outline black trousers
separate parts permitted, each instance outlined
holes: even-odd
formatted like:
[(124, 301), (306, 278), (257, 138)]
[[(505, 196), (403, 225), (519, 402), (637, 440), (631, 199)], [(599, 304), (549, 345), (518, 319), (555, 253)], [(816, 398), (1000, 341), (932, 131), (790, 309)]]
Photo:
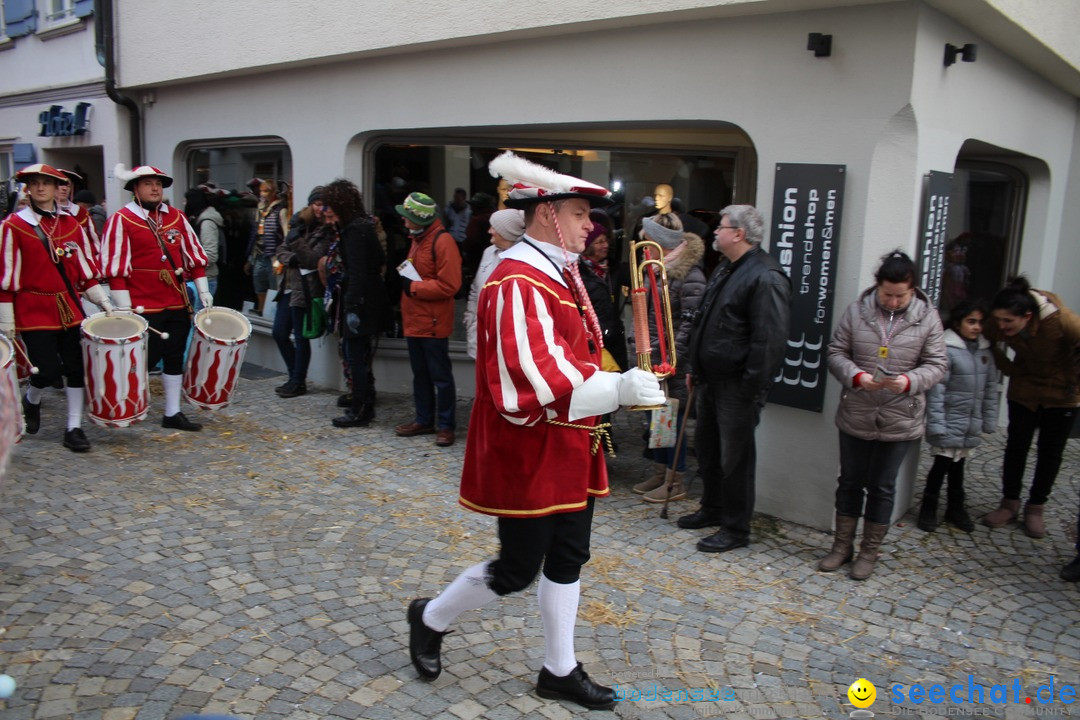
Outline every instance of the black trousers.
[(1034, 411), (1017, 402), (1008, 401), (1009, 420), (1008, 433), (1002, 472), (1003, 497), (1019, 501), (1028, 453), (1036, 430), (1039, 430), (1036, 465), (1029, 496), (1029, 503), (1040, 506), (1047, 501), (1061, 465), (1063, 452), (1077, 414), (1077, 408), (1047, 408), (1041, 407)]
[(182, 375), (184, 368), (184, 355), (186, 348), (188, 335), (191, 330), (191, 315), (185, 308), (176, 310), (166, 310), (159, 313), (147, 314), (141, 316), (149, 323), (150, 327), (169, 334), (169, 338), (164, 340), (155, 332), (148, 333), (148, 368), (154, 368), (159, 361), (163, 361), (163, 373), (169, 375)]
[(895, 484), (897, 473), (913, 441), (889, 441), (861, 439), (840, 431), (839, 435), (840, 457), (841, 466), (835, 498), (836, 514), (856, 518), (865, 515), (866, 521), (881, 524), (889, 524), (894, 504)]
[(30, 384), (38, 389), (50, 387), (55, 380), (63, 376), (69, 388), (84, 388), (84, 370), (79, 326), (63, 330), (42, 330), (24, 331), (20, 333), (30, 362), (39, 369), (39, 373), (30, 377)]
[(498, 529), (501, 546), (499, 557), (488, 566), (490, 589), (500, 596), (523, 590), (531, 584), (542, 568), (544, 576), (555, 583), (568, 584), (578, 581), (581, 568), (590, 558), (590, 545), (594, 500), (590, 497), (584, 510), (567, 513), (560, 513), (538, 518), (519, 518), (499, 517)]
[(695, 447), (704, 487), (701, 507), (719, 514), (722, 528), (735, 537), (748, 538), (755, 502), (755, 480), (756, 458), (755, 431), (760, 419), (761, 405), (746, 396), (745, 390), (737, 380), (711, 382), (696, 388), (698, 393)]

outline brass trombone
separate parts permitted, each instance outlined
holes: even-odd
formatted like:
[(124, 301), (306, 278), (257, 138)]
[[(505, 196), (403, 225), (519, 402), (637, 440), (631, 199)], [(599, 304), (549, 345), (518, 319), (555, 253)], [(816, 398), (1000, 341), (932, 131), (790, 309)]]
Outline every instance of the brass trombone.
[[(631, 294), (631, 305), (634, 325), (637, 366), (641, 369), (654, 374), (662, 383), (675, 373), (677, 360), (674, 329), (666, 269), (662, 261), (663, 253), (661, 246), (652, 240), (630, 241), (629, 251)], [(655, 320), (660, 358), (659, 364), (652, 365), (652, 340), (649, 332), (648, 321), (650, 296)], [(631, 410), (651, 410), (663, 407), (662, 405), (632, 406)]]

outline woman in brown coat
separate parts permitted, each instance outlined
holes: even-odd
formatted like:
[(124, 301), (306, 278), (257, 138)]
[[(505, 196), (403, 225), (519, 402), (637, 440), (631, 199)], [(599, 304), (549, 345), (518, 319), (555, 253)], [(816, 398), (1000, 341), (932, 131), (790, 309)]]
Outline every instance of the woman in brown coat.
[[(1003, 497), (999, 507), (983, 517), (983, 523), (992, 528), (1000, 528), (1018, 519), (1023, 477), (1027, 456), (1036, 428), (1039, 432), (1036, 464), (1032, 484), (1023, 515), (1023, 529), (1031, 538), (1045, 537), (1043, 509), (1059, 470), (1065, 445), (1071, 432), (1080, 400), (1080, 317), (1064, 306), (1057, 296), (1046, 291), (1032, 289), (1025, 278), (1017, 277), (996, 295), (992, 304), (992, 321), (986, 328), (998, 368), (1010, 378), (1008, 393), (1008, 435), (1002, 470)], [(1013, 349), (1015, 357), (1011, 360), (1004, 354), (1005, 347)]]
[(912, 443), (923, 435), (926, 422), (925, 392), (943, 379), (948, 366), (943, 327), (937, 313), (921, 290), (914, 287), (916, 270), (911, 258), (896, 250), (885, 257), (876, 275), (877, 285), (864, 291), (858, 300), (847, 308), (834, 332), (828, 351), (829, 370), (844, 386), (835, 419), (839, 429), (841, 466), (836, 495), (836, 529), (832, 551), (818, 564), (821, 571), (834, 572), (854, 556), (854, 534), (859, 517), (864, 517), (862, 543), (850, 575), (854, 580), (865, 580), (873, 571), (881, 544), (891, 523), (897, 472)]

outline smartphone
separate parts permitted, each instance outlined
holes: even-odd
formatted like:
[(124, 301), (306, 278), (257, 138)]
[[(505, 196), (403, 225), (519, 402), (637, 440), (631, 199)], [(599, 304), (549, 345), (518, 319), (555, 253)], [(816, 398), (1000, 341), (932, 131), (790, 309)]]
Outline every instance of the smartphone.
[(883, 381), (888, 377), (897, 375), (896, 373), (886, 369), (878, 364), (872, 376), (873, 382), (879, 383)]

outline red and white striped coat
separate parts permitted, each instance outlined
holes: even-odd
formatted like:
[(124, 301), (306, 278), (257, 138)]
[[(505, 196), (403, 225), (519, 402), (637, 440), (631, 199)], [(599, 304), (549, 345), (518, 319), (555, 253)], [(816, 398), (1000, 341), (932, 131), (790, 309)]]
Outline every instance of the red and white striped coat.
[(173, 265), (181, 269), (192, 278), (205, 277), (207, 257), (195, 233), (182, 212), (163, 204), (161, 208), (159, 233), (171, 263), (162, 253), (161, 247), (147, 220), (147, 211), (133, 201), (110, 217), (103, 230), (101, 244), (101, 269), (112, 290), (126, 290), (130, 292), (132, 306), (144, 306), (146, 314), (187, 307), (185, 277), (174, 274)]
[(69, 203), (67, 206), (60, 209), (75, 218), (83, 229), (87, 239), (86, 250), (87, 256), (100, 268), (100, 245), (101, 241), (93, 222), (89, 212), (81, 206), (76, 203)]
[[(57, 269), (64, 271), (76, 294), (99, 282), (100, 270), (85, 251), (88, 241), (79, 223), (71, 216), (61, 213), (54, 218), (40, 218), (30, 207), (6, 218), (0, 228), (0, 302), (13, 302), (17, 331), (58, 330), (77, 326), (84, 317), (79, 302), (73, 298)], [(50, 239), (51, 249), (46, 249), (35, 228), (43, 221), (42, 228)]]
[[(476, 396), (468, 432), (459, 503), (475, 511), (496, 516), (535, 517), (584, 509), (589, 497), (609, 494), (603, 449), (592, 453), (592, 433), (580, 426), (595, 426), (598, 417), (570, 418), (571, 395), (600, 369), (599, 349), (591, 348), (577, 304), (553, 262), (561, 264), (561, 250), (529, 239), (507, 250), (480, 293), (477, 310)], [(579, 426), (565, 427), (549, 421)]]

